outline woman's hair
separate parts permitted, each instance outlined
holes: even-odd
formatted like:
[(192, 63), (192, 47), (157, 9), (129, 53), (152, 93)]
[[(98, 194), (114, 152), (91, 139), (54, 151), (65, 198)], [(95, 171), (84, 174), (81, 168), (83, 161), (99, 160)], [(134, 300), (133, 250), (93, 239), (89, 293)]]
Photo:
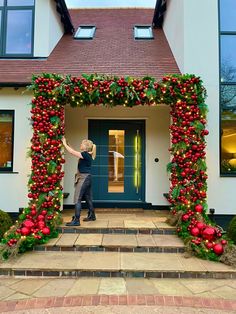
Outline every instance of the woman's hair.
[(82, 142), (82, 143), (85, 147), (87, 152), (91, 153), (93, 161), (96, 157), (96, 146), (91, 140), (85, 139)]

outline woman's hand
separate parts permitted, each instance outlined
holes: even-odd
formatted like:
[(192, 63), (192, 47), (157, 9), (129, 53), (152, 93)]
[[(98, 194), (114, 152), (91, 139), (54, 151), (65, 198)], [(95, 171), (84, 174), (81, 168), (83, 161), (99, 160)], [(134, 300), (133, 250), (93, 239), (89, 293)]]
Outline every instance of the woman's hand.
[(67, 143), (66, 144), (66, 140), (64, 136), (63, 135), (62, 142), (65, 147)]

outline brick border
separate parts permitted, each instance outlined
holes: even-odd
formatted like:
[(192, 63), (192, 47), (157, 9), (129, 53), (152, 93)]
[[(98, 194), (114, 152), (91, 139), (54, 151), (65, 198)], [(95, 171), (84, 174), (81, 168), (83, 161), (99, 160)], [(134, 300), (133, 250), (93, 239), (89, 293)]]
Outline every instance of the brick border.
[(223, 310), (236, 310), (236, 300), (231, 300), (219, 298), (184, 297), (180, 296), (143, 295), (84, 295), (82, 296), (58, 297), (40, 298), (11, 301), (0, 301), (0, 307), (2, 312), (7, 312), (19, 310), (62, 307), (91, 306), (104, 305), (130, 305), (159, 306), (189, 307), (196, 308), (205, 308)]

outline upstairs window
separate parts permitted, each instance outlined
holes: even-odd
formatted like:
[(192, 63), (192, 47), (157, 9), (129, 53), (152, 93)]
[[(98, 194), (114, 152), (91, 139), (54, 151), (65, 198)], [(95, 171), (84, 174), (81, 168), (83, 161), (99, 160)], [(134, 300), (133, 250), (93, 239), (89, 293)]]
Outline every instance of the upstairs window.
[(14, 111), (12, 110), (0, 110), (0, 153), (1, 151), (0, 158), (0, 172), (13, 171), (13, 143), (14, 121)]
[(95, 34), (96, 28), (94, 25), (81, 25), (77, 30), (74, 36), (74, 39), (78, 39), (83, 40), (93, 39)]
[(34, 10), (34, 0), (0, 0), (0, 56), (8, 58), (9, 57), (29, 57), (33, 55), (33, 32)]
[(134, 38), (137, 39), (143, 39), (145, 40), (150, 39), (154, 39), (153, 33), (152, 30), (152, 26), (150, 25), (135, 25), (134, 28)]

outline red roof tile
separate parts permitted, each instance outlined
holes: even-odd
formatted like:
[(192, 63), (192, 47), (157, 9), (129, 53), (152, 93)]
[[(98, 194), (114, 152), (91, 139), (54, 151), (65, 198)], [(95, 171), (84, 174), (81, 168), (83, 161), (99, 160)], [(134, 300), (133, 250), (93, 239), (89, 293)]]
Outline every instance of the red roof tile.
[(94, 40), (74, 40), (71, 35), (64, 35), (51, 54), (46, 60), (0, 60), (0, 84), (7, 83), (29, 83), (31, 79), (32, 74), (38, 74), (43, 72), (47, 72), (63, 74), (70, 74), (74, 76), (79, 76), (83, 73), (94, 73), (118, 75), (120, 76), (129, 75), (137, 77), (141, 77), (147, 75), (152, 76), (159, 80), (166, 74), (175, 73), (179, 73), (179, 70), (171, 51), (162, 29), (154, 29), (154, 40), (134, 40), (133, 35), (133, 26), (136, 24), (152, 24), (153, 10), (149, 9), (85, 9), (83, 10), (70, 10), (72, 20), (75, 30), (81, 24), (94, 24), (97, 28)]

